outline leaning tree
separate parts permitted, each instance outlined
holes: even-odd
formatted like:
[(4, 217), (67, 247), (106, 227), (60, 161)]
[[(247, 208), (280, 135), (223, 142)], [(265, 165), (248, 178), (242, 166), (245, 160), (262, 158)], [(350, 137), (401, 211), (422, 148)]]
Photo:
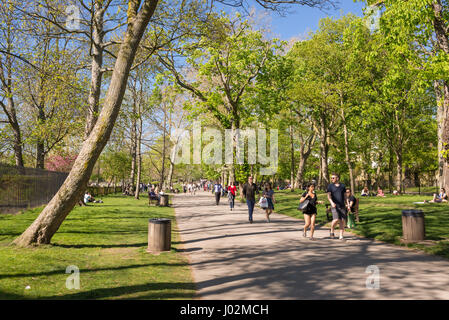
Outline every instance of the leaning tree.
[[(107, 91), (104, 100), (103, 107), (95, 124), (88, 138), (84, 141), (79, 154), (67, 178), (56, 194), (32, 224), (13, 242), (17, 245), (24, 246), (35, 244), (48, 244), (64, 220), (79, 200), (88, 183), (94, 166), (110, 136), (119, 112), (127, 84), (130, 70), (143, 35), (157, 7), (159, 0), (128, 0), (126, 28), (123, 39), (121, 41)], [(276, 10), (282, 9), (287, 4), (299, 4), (317, 7), (325, 7), (333, 4), (331, 0), (255, 0), (265, 8)], [(223, 3), (242, 7), (243, 2), (239, 0), (229, 1), (223, 0)]]

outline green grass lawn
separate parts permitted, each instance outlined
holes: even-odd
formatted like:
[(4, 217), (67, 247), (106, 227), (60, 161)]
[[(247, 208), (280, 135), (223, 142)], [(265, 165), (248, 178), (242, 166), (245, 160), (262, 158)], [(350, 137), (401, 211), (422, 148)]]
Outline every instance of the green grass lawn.
[[(426, 244), (409, 244), (406, 246), (423, 250), (429, 253), (438, 255), (449, 258), (449, 204), (414, 204), (414, 202), (421, 202), (424, 200), (432, 200), (430, 196), (409, 195), (395, 196), (389, 195), (385, 198), (369, 197), (362, 197), (355, 195), (359, 199), (359, 212), (360, 220), (355, 229), (350, 231), (355, 234), (399, 245), (401, 245), (400, 240), (402, 236), (402, 210), (407, 209), (422, 209), (425, 215), (425, 220), (426, 240)], [(287, 191), (277, 191), (275, 194), (276, 199), (275, 212), (302, 219), (303, 216), (302, 212), (297, 210), (299, 202), (300, 194), (299, 190), (293, 192)], [(325, 205), (318, 205), (317, 223), (321, 225), (328, 224), (325, 212)], [(327, 196), (323, 193), (318, 193), (318, 199), (328, 203)]]
[[(0, 215), (0, 299), (163, 299), (190, 299), (194, 296), (195, 288), (186, 257), (180, 253), (179, 237), (174, 219), (174, 208), (147, 206), (147, 199), (136, 200), (132, 197), (110, 195), (103, 198), (104, 204), (91, 204), (86, 207), (76, 207), (70, 214), (52, 239), (52, 244), (33, 248), (18, 248), (9, 244), (26, 229), (38, 215), (42, 208), (27, 211), (18, 215)], [(172, 251), (154, 255), (146, 252), (147, 244), (148, 218), (172, 218)], [(66, 289), (66, 280), (70, 275), (65, 273), (69, 265), (76, 265), (80, 271), (80, 289)]]

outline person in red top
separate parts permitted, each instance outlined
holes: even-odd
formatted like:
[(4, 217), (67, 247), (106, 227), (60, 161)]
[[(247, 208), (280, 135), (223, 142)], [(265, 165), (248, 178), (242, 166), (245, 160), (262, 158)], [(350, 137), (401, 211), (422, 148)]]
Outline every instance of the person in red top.
[(236, 194), (237, 187), (236, 189), (236, 186), (234, 181), (228, 188), (228, 198), (230, 206), (230, 211), (232, 211), (234, 207), (234, 203)]

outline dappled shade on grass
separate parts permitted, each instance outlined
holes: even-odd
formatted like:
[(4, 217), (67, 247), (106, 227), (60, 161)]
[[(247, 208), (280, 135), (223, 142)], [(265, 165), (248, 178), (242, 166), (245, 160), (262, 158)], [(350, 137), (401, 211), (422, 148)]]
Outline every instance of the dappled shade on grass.
[[(37, 216), (42, 208), (27, 211), (19, 215), (0, 215), (0, 297), (6, 299), (102, 299), (106, 298), (119, 299), (188, 299), (193, 297), (195, 289), (186, 257), (180, 254), (179, 240), (174, 219), (174, 209), (167, 207), (148, 207), (146, 199), (136, 200), (132, 197), (114, 196), (103, 197), (105, 204), (94, 204), (84, 207), (76, 207), (69, 215), (53, 238), (51, 245), (31, 248), (19, 248), (10, 245), (13, 239), (22, 233)], [(148, 220), (152, 218), (172, 218), (172, 250), (158, 255), (152, 255), (146, 252), (147, 244)], [(66, 267), (75, 264), (80, 270), (80, 290), (70, 290), (66, 288), (66, 280), (69, 275), (65, 273)], [(30, 286), (29, 291), (24, 288)]]

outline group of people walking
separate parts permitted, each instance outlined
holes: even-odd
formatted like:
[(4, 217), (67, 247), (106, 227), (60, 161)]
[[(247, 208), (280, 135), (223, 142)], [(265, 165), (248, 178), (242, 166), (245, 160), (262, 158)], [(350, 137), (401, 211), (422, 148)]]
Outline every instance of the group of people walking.
[[(256, 194), (259, 194), (259, 187), (253, 182), (253, 178), (254, 177), (250, 176), (247, 183), (244, 184), (242, 191), (244, 197), (248, 208), (248, 218), (250, 223), (253, 223), (253, 216), (254, 208), (256, 204)], [(235, 181), (225, 188), (217, 181), (213, 187), (213, 191), (215, 195), (215, 202), (218, 207), (220, 199), (223, 194), (227, 194), (231, 212), (235, 206), (235, 200), (237, 189)], [(266, 217), (268, 222), (270, 222), (269, 215), (273, 212), (274, 208), (274, 192), (272, 188), (270, 183), (266, 183), (263, 192), (263, 197), (267, 199), (268, 205), (265, 209), (266, 209)]]
[[(335, 238), (335, 228), (339, 225), (339, 239), (344, 239), (344, 230), (346, 225), (350, 228), (355, 227), (355, 218), (354, 218), (356, 199), (349, 188), (346, 188), (344, 184), (340, 182), (340, 176), (336, 173), (331, 174), (331, 182), (327, 188), (327, 198), (330, 204), (330, 210), (332, 214), (332, 219), (330, 233), (330, 238)], [(253, 223), (253, 215), (256, 202), (256, 196), (261, 194), (264, 205), (260, 207), (265, 209), (266, 217), (266, 221), (270, 223), (270, 216), (274, 210), (275, 198), (274, 190), (269, 182), (265, 183), (263, 190), (259, 190), (252, 176), (249, 176), (248, 181), (243, 185), (242, 192), (244, 198), (245, 198), (248, 210), (248, 217), (249, 223)], [(316, 193), (314, 184), (309, 184), (299, 200), (300, 204), (307, 202), (302, 210), (304, 214), (305, 225), (303, 231), (303, 237), (307, 237), (307, 233), (310, 229), (310, 240), (315, 240), (314, 235), (317, 212), (317, 205), (325, 203), (323, 201), (319, 201)], [(215, 196), (215, 205), (219, 205), (221, 197), (227, 194), (230, 210), (234, 210), (237, 189), (235, 181), (228, 186), (224, 187), (217, 181), (213, 184), (208, 185), (206, 189), (211, 189)]]
[[(354, 219), (356, 199), (349, 188), (346, 188), (344, 184), (340, 183), (338, 174), (334, 173), (331, 176), (331, 182), (327, 188), (327, 197), (330, 203), (332, 215), (332, 219), (330, 233), (330, 238), (335, 238), (335, 229), (338, 223), (340, 232), (339, 239), (343, 240), (344, 229), (347, 221), (348, 223), (348, 227), (353, 228), (355, 225), (355, 217)], [(323, 201), (319, 201), (318, 202), (314, 184), (310, 184), (300, 199), (300, 204), (307, 200), (308, 200), (308, 204), (304, 210), (304, 217), (305, 223), (302, 236), (307, 237), (307, 232), (310, 227), (310, 240), (316, 240), (313, 236), (315, 227), (315, 221), (317, 213), (316, 205), (325, 203)]]

